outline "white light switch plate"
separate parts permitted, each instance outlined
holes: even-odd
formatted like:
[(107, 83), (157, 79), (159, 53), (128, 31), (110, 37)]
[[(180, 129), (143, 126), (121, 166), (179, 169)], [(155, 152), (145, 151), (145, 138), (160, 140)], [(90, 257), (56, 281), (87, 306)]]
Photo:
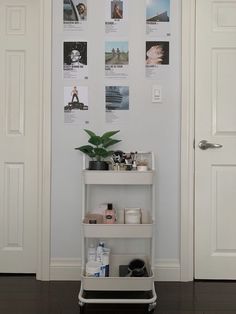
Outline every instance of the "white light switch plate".
[(152, 102), (154, 103), (158, 103), (162, 102), (162, 90), (161, 86), (158, 86), (156, 85), (152, 87)]

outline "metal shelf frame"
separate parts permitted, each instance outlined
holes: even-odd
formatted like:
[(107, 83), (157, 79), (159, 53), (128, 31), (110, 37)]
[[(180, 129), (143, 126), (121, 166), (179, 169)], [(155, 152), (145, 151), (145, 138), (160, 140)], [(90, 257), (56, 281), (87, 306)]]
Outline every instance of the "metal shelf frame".
[[(153, 268), (155, 256), (155, 177), (155, 160), (153, 152), (141, 152), (140, 154), (148, 156), (151, 170), (145, 171), (118, 171), (114, 170), (102, 171), (98, 171), (86, 170), (87, 162), (87, 158), (83, 154), (82, 189), (82, 219), (86, 211), (86, 200), (87, 186), (92, 185), (106, 185), (147, 185), (151, 186), (151, 220), (149, 224), (131, 225), (120, 224), (108, 225), (87, 225), (82, 223), (82, 267), (81, 286), (78, 298), (80, 307), (82, 312), (85, 304), (100, 303), (144, 304), (148, 305), (148, 312), (155, 310), (157, 297), (154, 285), (154, 281)], [(89, 278), (84, 276), (86, 255), (85, 240), (88, 238), (141, 238), (150, 240), (150, 247), (149, 266), (147, 261), (149, 272), (149, 276), (140, 278), (136, 277), (129, 278), (125, 277), (121, 277)], [(108, 298), (89, 298), (85, 296), (88, 287), (90, 291), (102, 291), (109, 290), (115, 293), (119, 291), (128, 291), (150, 292), (150, 297), (146, 298), (124, 298), (120, 297)], [(130, 285), (126, 283), (130, 281)], [(94, 282), (94, 288), (92, 286)]]

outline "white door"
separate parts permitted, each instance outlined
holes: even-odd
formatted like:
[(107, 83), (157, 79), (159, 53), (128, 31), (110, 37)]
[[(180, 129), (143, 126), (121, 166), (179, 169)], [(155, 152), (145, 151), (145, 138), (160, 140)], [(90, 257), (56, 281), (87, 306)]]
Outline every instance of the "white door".
[[(195, 143), (195, 261), (195, 279), (236, 279), (236, 0), (196, 0), (196, 80)], [(203, 140), (216, 145), (221, 143), (222, 147), (214, 146), (204, 150), (199, 148), (199, 142)], [(203, 142), (203, 148), (208, 147), (208, 143)]]
[(0, 273), (36, 273), (37, 240), (38, 174), (39, 122), (39, 95), (40, 91), (39, 76), (39, 11), (40, 0), (0, 0), (0, 101)]

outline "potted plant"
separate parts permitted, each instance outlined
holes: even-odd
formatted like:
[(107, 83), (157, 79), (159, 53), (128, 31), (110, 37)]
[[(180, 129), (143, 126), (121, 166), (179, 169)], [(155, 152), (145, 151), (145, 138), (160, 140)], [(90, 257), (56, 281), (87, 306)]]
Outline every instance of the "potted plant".
[(79, 150), (90, 157), (91, 159), (89, 162), (89, 170), (107, 170), (109, 169), (109, 165), (107, 161), (103, 159), (105, 159), (113, 154), (114, 150), (108, 150), (108, 146), (109, 147), (121, 141), (121, 140), (111, 138), (115, 135), (115, 134), (119, 132), (119, 130), (115, 131), (111, 131), (107, 132), (100, 136), (89, 130), (85, 129), (84, 130), (89, 136), (90, 137), (88, 141), (89, 144), (75, 148), (77, 150)]

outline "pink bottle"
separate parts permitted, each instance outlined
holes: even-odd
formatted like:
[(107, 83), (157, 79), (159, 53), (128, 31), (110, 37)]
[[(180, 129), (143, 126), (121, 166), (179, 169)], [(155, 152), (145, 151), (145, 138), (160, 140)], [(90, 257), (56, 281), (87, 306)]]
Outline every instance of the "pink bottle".
[(112, 203), (108, 203), (107, 205), (107, 209), (105, 211), (105, 224), (114, 224), (116, 220), (115, 213), (115, 209), (113, 207)]

